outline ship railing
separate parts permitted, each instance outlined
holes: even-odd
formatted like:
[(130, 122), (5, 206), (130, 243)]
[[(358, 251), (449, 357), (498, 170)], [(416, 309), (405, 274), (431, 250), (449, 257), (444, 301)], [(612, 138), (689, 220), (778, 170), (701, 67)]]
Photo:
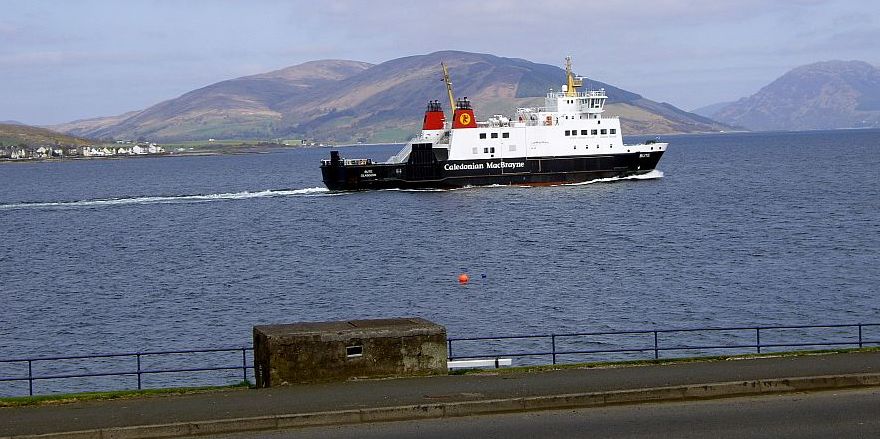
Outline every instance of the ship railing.
[(407, 161), (410, 154), (412, 150), (412, 144), (416, 142), (420, 139), (420, 136), (415, 136), (407, 142), (403, 148), (396, 154), (388, 159), (387, 163), (403, 163)]
[[(369, 165), (373, 164), (372, 159), (343, 159), (342, 161), (343, 165), (353, 166), (364, 165)], [(333, 162), (329, 159), (322, 159), (320, 164), (328, 166)]]
[[(660, 329), (652, 328), (609, 331), (454, 338), (447, 339), (448, 360), (499, 358), (515, 358), (518, 365), (530, 365), (660, 359), (825, 350), (835, 351), (880, 346), (880, 323), (853, 323), (816, 325), (703, 327)], [(43, 357), (37, 356), (0, 359), (0, 396), (11, 396), (104, 390), (185, 387), (251, 382), (254, 377), (253, 347), (243, 347), (174, 351), (157, 351), (105, 354)]]
[(345, 159), (344, 161), (343, 159), (344, 165), (351, 166), (369, 165), (373, 163), (371, 159)]
[(576, 92), (573, 96), (569, 96), (568, 92), (560, 91), (552, 91), (547, 93), (545, 97), (554, 99), (561, 97), (575, 97), (588, 98), (607, 97), (604, 89), (600, 89), (598, 90), (590, 90), (583, 92)]
[(524, 107), (522, 108), (517, 108), (517, 113), (524, 113), (522, 114), (533, 113), (546, 112), (548, 108), (544, 107)]

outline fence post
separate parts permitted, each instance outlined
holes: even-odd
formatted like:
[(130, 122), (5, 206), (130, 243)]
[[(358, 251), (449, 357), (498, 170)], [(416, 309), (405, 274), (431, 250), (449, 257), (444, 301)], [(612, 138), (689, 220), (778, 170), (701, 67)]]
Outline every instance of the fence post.
[(658, 337), (658, 333), (655, 329), (653, 332), (654, 344), (654, 357), (655, 359), (659, 359), (659, 354)]
[(556, 345), (555, 340), (556, 336), (555, 335), (551, 335), (551, 339), (552, 359), (552, 364), (555, 365), (557, 361), (556, 360)]
[(33, 397), (33, 381), (32, 364), (32, 360), (27, 360), (28, 362), (28, 371), (29, 391), (29, 395)]
[(247, 377), (247, 369), (246, 352), (246, 348), (242, 348), (242, 366), (243, 378), (243, 382), (247, 382), (248, 378)]
[(862, 328), (862, 324), (858, 324), (858, 334), (859, 344), (859, 348), (861, 348), (863, 347)]
[(138, 390), (142, 390), (142, 386), (141, 359), (141, 355), (139, 352), (137, 355), (136, 353), (137, 363), (137, 380)]
[(449, 360), (453, 360), (454, 356), (453, 358), (452, 341), (451, 339), (449, 340), (447, 340), (448, 348), (448, 358)]
[(757, 353), (761, 354), (761, 345), (760, 332), (760, 328), (755, 328), (756, 332), (756, 343)]

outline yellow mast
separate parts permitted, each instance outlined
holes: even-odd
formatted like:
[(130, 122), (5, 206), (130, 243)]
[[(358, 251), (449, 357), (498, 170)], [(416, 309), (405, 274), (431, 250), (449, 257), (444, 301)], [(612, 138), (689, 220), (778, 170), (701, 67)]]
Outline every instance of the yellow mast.
[(571, 68), (571, 57), (567, 56), (565, 59), (565, 64), (567, 79), (567, 87), (566, 96), (571, 97), (577, 96), (576, 87), (582, 86), (582, 80), (575, 78)]
[(452, 85), (447, 69), (444, 63), (442, 61), (441, 64), (443, 71), (443, 80), (445, 83), (447, 90), (448, 96), (450, 103), (450, 107), (453, 114), (455, 113), (456, 107), (454, 98), (453, 94)]

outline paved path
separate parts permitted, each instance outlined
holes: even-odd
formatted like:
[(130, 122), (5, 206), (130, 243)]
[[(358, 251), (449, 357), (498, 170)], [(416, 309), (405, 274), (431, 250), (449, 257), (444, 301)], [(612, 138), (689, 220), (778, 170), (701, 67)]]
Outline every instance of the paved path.
[(451, 419), (445, 418), (306, 428), (209, 436), (205, 439), (320, 439), (343, 438), (374, 439), (417, 438), (424, 439), (475, 438), (522, 438), (561, 439), (585, 437), (610, 439), (627, 438), (686, 438), (705, 439), (792, 438), (805, 439), (880, 438), (880, 388), (839, 390), (808, 393), (794, 393), (704, 401), (689, 401), (487, 415)]
[(356, 381), (351, 382), (253, 390), (243, 389), (200, 394), (133, 398), (124, 400), (92, 401), (56, 405), (0, 409), (0, 437), (96, 429), (286, 415), (320, 412), (489, 400), (507, 400), (518, 398), (730, 382), (743, 382), (787, 378), (865, 374), (880, 374), (880, 352), (856, 353), (673, 364), (669, 365), (591, 369), (571, 369), (547, 372), (441, 376), (424, 378)]

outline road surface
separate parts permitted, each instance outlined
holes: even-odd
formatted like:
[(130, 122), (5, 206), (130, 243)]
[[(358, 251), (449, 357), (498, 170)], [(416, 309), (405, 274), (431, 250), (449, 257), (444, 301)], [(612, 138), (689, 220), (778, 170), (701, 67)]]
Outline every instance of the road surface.
[(880, 388), (865, 389), (698, 401), (535, 412), (412, 421), (379, 423), (212, 436), (211, 439), (351, 438), (466, 438), (470, 437), (493, 438), (572, 438), (576, 437), (617, 438), (855, 438), (880, 438)]

